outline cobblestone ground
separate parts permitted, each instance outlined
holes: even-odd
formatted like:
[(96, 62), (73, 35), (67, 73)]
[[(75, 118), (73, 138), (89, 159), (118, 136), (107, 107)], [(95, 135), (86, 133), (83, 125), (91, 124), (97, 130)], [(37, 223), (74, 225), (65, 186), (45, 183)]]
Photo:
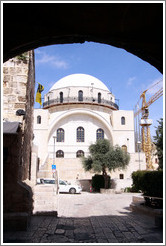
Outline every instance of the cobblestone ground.
[(129, 206), (132, 200), (132, 194), (99, 194), (83, 193), (78, 195), (62, 194), (59, 195), (59, 202), (58, 217), (48, 216), (33, 216), (31, 220), (31, 224), (27, 231), (10, 232), (4, 233), (4, 243), (58, 243), (56, 244), (65, 243), (127, 243), (162, 243), (163, 241), (162, 230), (154, 226), (154, 218), (145, 215), (134, 213), (129, 210)]

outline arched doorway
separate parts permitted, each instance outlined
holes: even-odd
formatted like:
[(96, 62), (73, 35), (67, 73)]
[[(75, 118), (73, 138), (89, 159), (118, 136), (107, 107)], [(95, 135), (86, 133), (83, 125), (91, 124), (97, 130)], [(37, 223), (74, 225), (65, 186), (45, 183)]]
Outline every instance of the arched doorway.
[[(53, 3), (49, 4), (45, 3), (31, 3), (4, 3), (3, 8), (3, 14), (4, 20), (3, 24), (4, 32), (3, 40), (4, 48), (4, 61), (26, 51), (42, 46), (53, 44), (76, 43), (82, 43), (86, 41), (92, 41), (111, 45), (122, 48), (134, 54), (153, 65), (162, 73), (163, 51), (163, 3), (109, 3), (105, 4), (83, 3), (82, 4), (78, 3), (64, 3)], [(20, 23), (20, 17), (22, 14), (24, 17)], [(40, 13), (37, 19), (36, 17), (36, 13)], [(10, 17), (12, 21), (8, 21)]]

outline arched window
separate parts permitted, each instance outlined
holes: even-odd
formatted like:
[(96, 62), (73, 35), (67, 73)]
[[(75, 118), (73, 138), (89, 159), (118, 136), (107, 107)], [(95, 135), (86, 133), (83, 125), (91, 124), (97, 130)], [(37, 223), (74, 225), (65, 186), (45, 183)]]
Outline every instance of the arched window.
[(47, 98), (48, 104), (49, 106), (49, 95)]
[(101, 103), (101, 93), (98, 93), (98, 103)]
[(99, 139), (104, 139), (104, 130), (100, 128), (98, 129), (97, 129), (96, 133), (96, 137), (97, 141)]
[(41, 116), (39, 114), (37, 117), (37, 124), (41, 124)]
[(63, 92), (60, 92), (60, 103), (63, 103)]
[(84, 142), (84, 128), (82, 127), (78, 127), (77, 130), (77, 142)]
[(64, 129), (60, 128), (58, 128), (57, 131), (57, 142), (64, 142)]
[(59, 158), (64, 158), (64, 152), (62, 150), (58, 150), (56, 153), (56, 157)]
[(119, 178), (122, 179), (124, 179), (124, 174), (119, 174)]
[(83, 91), (81, 90), (79, 91), (78, 92), (78, 101), (83, 101)]
[(80, 157), (84, 156), (84, 151), (80, 150), (79, 149), (76, 153), (76, 157)]
[(126, 145), (122, 145), (122, 151), (123, 149), (126, 153), (127, 151), (127, 146)]
[(121, 117), (121, 125), (125, 125), (125, 117)]

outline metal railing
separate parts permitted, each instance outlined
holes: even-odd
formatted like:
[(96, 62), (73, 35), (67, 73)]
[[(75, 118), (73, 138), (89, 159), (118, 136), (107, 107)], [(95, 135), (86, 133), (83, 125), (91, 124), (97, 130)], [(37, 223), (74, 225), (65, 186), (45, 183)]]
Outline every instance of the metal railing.
[(97, 98), (87, 97), (83, 97), (81, 101), (77, 99), (79, 98), (77, 97), (66, 97), (64, 98), (62, 99), (64, 100), (60, 100), (60, 98), (52, 99), (47, 101), (43, 103), (43, 108), (56, 104), (71, 103), (89, 103), (94, 104), (92, 103), (96, 104), (96, 103), (100, 105), (102, 104), (111, 106), (115, 108), (115, 109), (119, 109), (119, 106), (115, 103), (109, 100), (101, 99), (99, 102)]

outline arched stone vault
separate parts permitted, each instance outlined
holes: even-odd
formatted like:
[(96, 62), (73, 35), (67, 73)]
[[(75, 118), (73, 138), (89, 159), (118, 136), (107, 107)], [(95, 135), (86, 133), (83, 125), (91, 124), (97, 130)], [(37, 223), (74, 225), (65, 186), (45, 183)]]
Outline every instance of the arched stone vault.
[(3, 13), (4, 20), (3, 25), (4, 33), (3, 37), (4, 53), (4, 61), (5, 61), (28, 50), (34, 49), (41, 46), (45, 46), (54, 44), (77, 43), (81, 43), (88, 41), (103, 43), (124, 49), (133, 54), (148, 62), (162, 72), (163, 68), (163, 3), (111, 3), (83, 3), (3, 3), (4, 12)]
[(102, 116), (97, 113), (92, 111), (93, 110), (83, 109), (73, 109), (75, 110), (71, 110), (66, 112), (62, 114), (53, 121), (50, 126), (48, 132), (49, 130), (48, 135), (48, 143), (50, 139), (55, 130), (57, 123), (63, 119), (68, 117), (72, 115), (76, 115), (79, 114), (84, 115), (88, 115), (93, 117), (103, 124), (108, 131), (109, 133), (110, 131), (110, 138), (109, 138), (111, 141), (113, 145), (113, 133), (111, 124), (105, 120)]

